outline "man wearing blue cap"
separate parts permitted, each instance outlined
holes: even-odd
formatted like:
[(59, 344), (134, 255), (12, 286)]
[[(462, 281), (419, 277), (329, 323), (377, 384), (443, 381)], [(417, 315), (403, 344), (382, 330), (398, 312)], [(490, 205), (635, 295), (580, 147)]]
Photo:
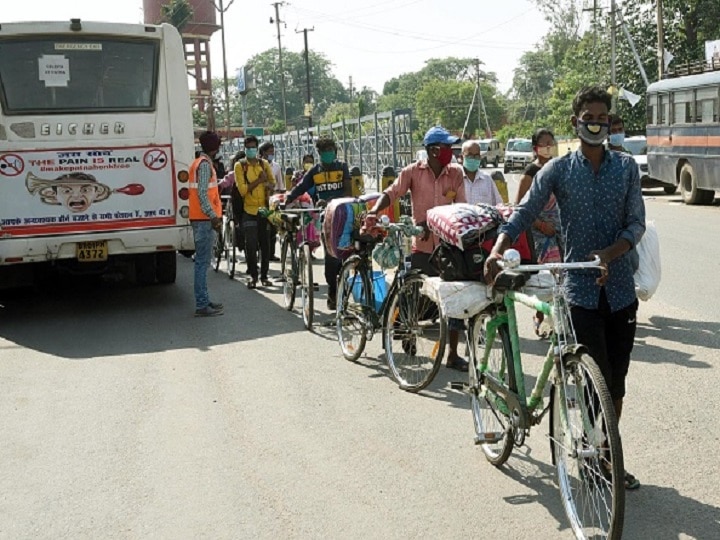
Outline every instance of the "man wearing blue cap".
[[(428, 230), (426, 223), (426, 213), (431, 208), (456, 202), (466, 202), (463, 170), (460, 165), (451, 163), (453, 155), (452, 145), (458, 143), (460, 139), (452, 135), (444, 128), (436, 126), (426, 132), (423, 143), (428, 157), (404, 168), (394, 183), (387, 188), (369, 213), (369, 226), (375, 220), (378, 212), (391, 205), (400, 197), (409, 192), (411, 196), (412, 215), (416, 224), (424, 227), (425, 233), (420, 237), (414, 237), (411, 258), (412, 267), (417, 268), (427, 275), (437, 275), (437, 272), (430, 263), (430, 256), (440, 240)], [(458, 355), (457, 350), (462, 321), (450, 319), (449, 350), (446, 366), (461, 371), (467, 371), (469, 363)]]

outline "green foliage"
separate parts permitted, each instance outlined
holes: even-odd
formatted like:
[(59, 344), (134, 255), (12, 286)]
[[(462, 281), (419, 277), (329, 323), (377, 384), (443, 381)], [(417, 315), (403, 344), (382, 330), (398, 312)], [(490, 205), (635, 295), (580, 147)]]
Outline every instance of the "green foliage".
[(161, 13), (164, 21), (176, 27), (181, 32), (183, 28), (192, 18), (194, 13), (191, 5), (188, 0), (169, 0), (169, 3), (161, 5)]
[[(282, 120), (283, 116), (281, 93), (281, 82), (278, 66), (277, 49), (269, 49), (252, 57), (247, 63), (253, 67), (255, 75), (255, 89), (247, 95), (248, 121), (259, 126), (272, 126), (277, 119)], [(331, 73), (332, 63), (323, 55), (310, 50), (309, 57), (311, 80), (311, 94), (314, 105), (313, 118), (320, 118), (333, 103), (349, 101), (347, 93), (340, 82)], [(285, 73), (286, 102), (288, 125), (297, 127), (306, 125), (307, 121), (303, 116), (306, 99), (306, 78), (304, 54), (287, 51), (283, 51), (283, 65)]]
[(509, 138), (530, 138), (537, 127), (531, 121), (524, 121), (511, 124), (506, 124), (496, 132), (494, 136), (501, 141), (503, 148)]
[(336, 103), (330, 106), (322, 118), (320, 122), (321, 125), (329, 125), (343, 120), (344, 119), (356, 119), (361, 116), (357, 102), (353, 103)]

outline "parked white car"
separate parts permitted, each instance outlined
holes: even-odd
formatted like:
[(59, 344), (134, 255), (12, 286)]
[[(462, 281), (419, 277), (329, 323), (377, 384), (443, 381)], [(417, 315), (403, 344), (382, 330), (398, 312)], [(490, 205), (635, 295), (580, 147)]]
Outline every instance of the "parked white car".
[(522, 170), (535, 159), (532, 147), (532, 143), (530, 139), (514, 139), (513, 145), (511, 149), (505, 153), (504, 169), (504, 173), (519, 169)]
[(633, 136), (625, 139), (623, 146), (627, 151), (631, 153), (638, 166), (639, 175), (642, 188), (653, 188), (662, 187), (667, 195), (674, 194), (677, 188), (676, 186), (667, 184), (650, 177), (647, 162), (647, 141), (645, 136)]

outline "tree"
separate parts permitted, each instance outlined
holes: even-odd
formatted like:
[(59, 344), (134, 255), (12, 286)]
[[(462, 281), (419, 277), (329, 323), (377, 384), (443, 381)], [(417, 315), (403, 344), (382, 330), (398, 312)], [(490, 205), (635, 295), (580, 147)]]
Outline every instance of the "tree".
[(161, 5), (161, 12), (163, 20), (176, 27), (181, 32), (183, 28), (192, 18), (194, 13), (191, 5), (188, 0), (169, 0), (169, 3)]
[[(482, 117), (482, 124), (478, 130), (477, 100), (470, 111), (476, 84), (469, 81), (445, 80), (434, 80), (425, 83), (417, 94), (416, 114), (420, 131), (423, 132), (434, 125), (441, 125), (454, 132), (461, 133), (469, 112), (469, 119), (465, 134), (473, 133), (480, 137), (484, 137), (486, 120)], [(492, 130), (498, 129), (504, 120), (504, 109), (494, 87), (483, 82), (480, 87), (489, 121)]]
[(344, 119), (356, 119), (361, 116), (357, 102), (353, 103), (336, 103), (330, 106), (323, 116), (320, 122), (321, 125), (329, 125), (343, 120)]
[[(255, 90), (249, 93), (247, 99), (248, 119), (258, 126), (271, 126), (275, 120), (282, 119), (281, 84), (277, 68), (278, 58), (276, 49), (269, 49), (252, 57), (247, 63), (253, 67), (255, 78)], [(348, 101), (347, 93), (340, 82), (331, 73), (332, 63), (323, 55), (310, 50), (309, 58), (311, 77), (311, 92), (314, 106), (313, 117), (320, 118), (333, 103)], [(289, 126), (298, 127), (306, 125), (306, 120), (303, 116), (306, 99), (306, 76), (304, 55), (290, 51), (283, 51), (283, 63), (285, 71), (287, 117)]]

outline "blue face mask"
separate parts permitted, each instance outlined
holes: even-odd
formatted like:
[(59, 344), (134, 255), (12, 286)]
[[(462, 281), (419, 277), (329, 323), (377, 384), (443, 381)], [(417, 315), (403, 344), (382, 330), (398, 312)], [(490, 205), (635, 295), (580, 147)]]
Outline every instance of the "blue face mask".
[(463, 167), (467, 170), (471, 172), (476, 172), (479, 168), (481, 163), (481, 159), (477, 158), (467, 157), (463, 157)]
[(247, 148), (246, 151), (246, 157), (249, 159), (256, 159), (258, 151), (257, 148)]
[(610, 145), (615, 146), (620, 146), (624, 143), (625, 137), (625, 133), (615, 133), (609, 135), (609, 141)]
[(274, 158), (274, 154), (267, 154), (267, 160), (268, 162), (272, 162)]

